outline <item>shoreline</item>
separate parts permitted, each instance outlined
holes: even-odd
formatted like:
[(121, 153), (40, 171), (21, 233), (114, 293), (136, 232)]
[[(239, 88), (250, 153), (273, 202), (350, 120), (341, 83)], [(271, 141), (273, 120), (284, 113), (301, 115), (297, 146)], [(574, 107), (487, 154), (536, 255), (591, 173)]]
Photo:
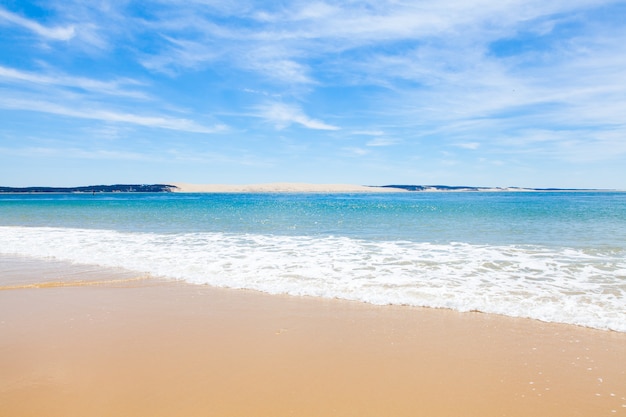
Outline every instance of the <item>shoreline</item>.
[[(392, 307), (412, 309), (445, 310), (460, 314), (481, 314), (515, 320), (529, 320), (535, 322), (560, 326), (568, 326), (595, 331), (616, 333), (626, 335), (626, 331), (606, 326), (591, 325), (572, 322), (544, 319), (530, 316), (509, 314), (498, 312), (475, 309), (466, 310), (449, 307), (388, 302), (378, 303), (356, 298), (341, 296), (313, 295), (305, 293), (277, 292), (242, 286), (215, 285), (207, 282), (194, 282), (184, 278), (176, 278), (159, 275), (153, 275), (149, 272), (142, 272), (126, 269), (122, 267), (109, 267), (95, 264), (52, 258), (48, 259), (26, 255), (14, 254), (0, 254), (0, 292), (10, 290), (86, 286), (148, 280), (175, 283), (195, 287), (204, 287), (228, 291), (244, 291), (272, 297), (292, 297), (298, 299), (311, 299), (362, 304), (376, 308), (383, 307)], [(17, 281), (1, 276), (3, 263), (28, 264), (39, 264), (50, 268), (53, 275), (55, 271), (76, 270), (76, 272), (64, 274), (61, 280), (52, 281), (44, 280), (32, 275), (20, 276), (19, 267), (12, 270), (4, 271), (10, 274), (17, 274)], [(83, 274), (101, 276), (103, 271), (112, 271), (113, 275), (120, 277), (111, 279), (105, 278), (100, 281), (95, 281), (88, 279), (71, 280), (72, 277)], [(71, 279), (67, 284), (64, 279)]]
[[(294, 415), (299, 416), (411, 416), (417, 413), (432, 416), (558, 416), (569, 415), (592, 416), (615, 415), (626, 410), (626, 334), (496, 315), (399, 306), (378, 306), (349, 301), (274, 295), (245, 290), (223, 289), (152, 278), (139, 279), (126, 271), (17, 259), (0, 263), (2, 282), (23, 283), (31, 287), (0, 292), (0, 402), (7, 415), (96, 416), (132, 415), (137, 416), (205, 415), (238, 416)], [(33, 282), (66, 282), (62, 286), (32, 287)]]

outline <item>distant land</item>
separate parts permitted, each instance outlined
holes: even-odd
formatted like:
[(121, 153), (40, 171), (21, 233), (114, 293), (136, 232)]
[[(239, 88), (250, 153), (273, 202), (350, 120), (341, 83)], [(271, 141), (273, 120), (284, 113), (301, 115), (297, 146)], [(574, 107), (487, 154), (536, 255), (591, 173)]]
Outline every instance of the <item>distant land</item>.
[(117, 184), (113, 185), (96, 185), (73, 187), (44, 187), (40, 186), (32, 187), (6, 187), (0, 186), (0, 193), (97, 193), (133, 192), (138, 193), (170, 192), (176, 187), (171, 185), (159, 184)]
[(562, 188), (536, 188), (514, 187), (488, 187), (466, 186), (429, 185), (385, 185), (380, 187), (388, 188), (401, 189), (409, 191), (590, 191), (595, 189)]
[(278, 183), (274, 184), (262, 184), (242, 186), (238, 185), (199, 185), (179, 184), (175, 185), (167, 184), (131, 184), (95, 185), (72, 187), (46, 187), (42, 186), (24, 187), (10, 187), (0, 186), (0, 193), (143, 193), (192, 192), (369, 192), (391, 192), (398, 191), (405, 192), (470, 191), (588, 191), (593, 189), (555, 188), (492, 187), (462, 186), (432, 185), (403, 185), (359, 186), (340, 184), (328, 184), (324, 185), (316, 184)]

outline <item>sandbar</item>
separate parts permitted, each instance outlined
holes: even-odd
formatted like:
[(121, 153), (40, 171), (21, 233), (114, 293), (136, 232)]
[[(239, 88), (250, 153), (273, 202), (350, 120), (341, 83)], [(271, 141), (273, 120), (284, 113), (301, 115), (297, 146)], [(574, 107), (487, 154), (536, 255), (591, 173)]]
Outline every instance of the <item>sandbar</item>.
[(0, 283), (11, 283), (0, 288), (0, 415), (16, 417), (181, 416), (417, 416), (609, 416), (626, 414), (626, 334), (485, 314), (396, 306), (375, 306), (357, 302), (264, 294), (252, 291), (213, 288), (143, 276), (127, 272), (0, 258)]
[(176, 183), (169, 183), (177, 187), (173, 192), (196, 193), (376, 193), (407, 192), (406, 190), (395, 188), (375, 186), (356, 185), (346, 184), (321, 184), (299, 183), (274, 183), (258, 184), (238, 185), (216, 184), (198, 184)]

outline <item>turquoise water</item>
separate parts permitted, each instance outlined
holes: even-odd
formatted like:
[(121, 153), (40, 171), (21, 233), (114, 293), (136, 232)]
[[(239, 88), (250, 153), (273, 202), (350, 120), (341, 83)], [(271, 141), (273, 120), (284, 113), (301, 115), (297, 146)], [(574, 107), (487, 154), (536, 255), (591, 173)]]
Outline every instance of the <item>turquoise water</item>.
[(511, 193), (461, 193), (337, 194), (126, 194), (13, 195), (0, 195), (0, 225), (103, 229), (134, 232), (141, 231), (163, 233), (196, 232), (219, 232), (322, 236), (329, 235), (378, 240), (406, 240), (439, 243), (459, 242), (491, 244), (537, 244), (582, 247), (623, 247), (626, 243), (626, 193), (591, 192)]
[(462, 311), (475, 310), (622, 331), (626, 331), (626, 192), (416, 192), (384, 194), (107, 194), (0, 195), (0, 254), (60, 259), (85, 264), (120, 267), (185, 281), (237, 288), (250, 288), (268, 292), (354, 299), (379, 304), (402, 304), (451, 308)]

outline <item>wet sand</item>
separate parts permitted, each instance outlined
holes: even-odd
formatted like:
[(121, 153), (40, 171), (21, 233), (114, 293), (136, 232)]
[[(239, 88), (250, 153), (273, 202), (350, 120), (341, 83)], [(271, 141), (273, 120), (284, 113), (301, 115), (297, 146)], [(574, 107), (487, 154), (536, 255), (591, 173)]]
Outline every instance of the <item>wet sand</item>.
[(5, 289), (0, 290), (0, 415), (5, 416), (360, 416), (613, 416), (626, 414), (626, 334), (482, 314), (392, 306), (373, 306), (355, 302), (267, 295), (250, 291), (218, 289), (160, 280), (127, 273), (0, 259), (0, 276)]

